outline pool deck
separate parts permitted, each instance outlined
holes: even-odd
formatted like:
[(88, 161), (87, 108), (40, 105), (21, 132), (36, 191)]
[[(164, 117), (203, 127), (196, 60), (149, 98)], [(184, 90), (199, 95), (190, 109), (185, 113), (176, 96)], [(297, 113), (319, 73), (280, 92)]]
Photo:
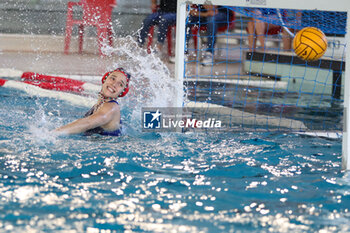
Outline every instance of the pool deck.
[[(108, 68), (116, 61), (117, 57), (101, 57), (97, 54), (87, 53), (78, 54), (74, 53), (66, 55), (62, 52), (32, 52), (10, 51), (0, 51), (0, 68), (7, 68), (24, 71), (28, 71), (46, 74), (54, 74), (77, 75), (101, 75), (105, 73)], [(170, 67), (175, 65), (169, 64)]]
[[(44, 74), (86, 75), (102, 75), (120, 58), (116, 56), (107, 56), (103, 57), (99, 56), (96, 38), (84, 37), (84, 48), (82, 54), (77, 53), (78, 42), (76, 37), (72, 38), (70, 49), (71, 53), (67, 55), (63, 53), (64, 43), (64, 36), (38, 35), (8, 34), (0, 34), (0, 68), (16, 69), (16, 70), (37, 72)], [(174, 70), (174, 64), (168, 63), (167, 64), (170, 70)], [(118, 46), (118, 38), (115, 38), (114, 45)]]
[[(96, 42), (96, 38), (86, 38), (84, 48), (84, 52), (81, 54), (77, 53), (77, 49), (78, 45), (77, 38), (72, 38), (71, 53), (67, 55), (63, 53), (64, 41), (63, 37), (56, 36), (5, 34), (0, 34), (0, 68), (15, 69), (15, 70), (35, 72), (45, 74), (83, 75), (99, 76), (104, 74), (113, 64), (118, 63), (118, 59), (124, 59), (114, 55), (102, 57), (99, 55)], [(197, 63), (188, 64), (188, 68), (199, 73), (197, 75), (212, 76), (212, 74), (229, 73), (237, 73), (241, 66), (240, 64), (230, 64), (228, 67), (226, 63), (219, 63), (214, 66), (203, 67)], [(173, 77), (176, 64), (170, 63), (167, 56), (163, 56), (162, 60), (169, 69)], [(118, 46), (118, 37), (114, 42), (115, 46)]]
[[(62, 52), (39, 52), (5, 51), (0, 51), (0, 69), (5, 68), (19, 70), (24, 72), (29, 71), (44, 74), (53, 74), (76, 75), (87, 75), (96, 76), (103, 75), (111, 66), (117, 62), (119, 58), (116, 56), (106, 57), (102, 57), (97, 54), (89, 53), (84, 53), (80, 54), (76, 53), (72, 53), (67, 55)], [(224, 72), (233, 73), (237, 72), (238, 65), (230, 65), (228, 68), (227, 65), (222, 63), (223, 64), (218, 64), (213, 67), (206, 67), (200, 66), (200, 70), (199, 75), (209, 76), (214, 73), (218, 74)], [(168, 68), (173, 76), (175, 68), (175, 64), (169, 62), (167, 58), (161, 59)], [(196, 69), (196, 63), (187, 67), (190, 69)]]

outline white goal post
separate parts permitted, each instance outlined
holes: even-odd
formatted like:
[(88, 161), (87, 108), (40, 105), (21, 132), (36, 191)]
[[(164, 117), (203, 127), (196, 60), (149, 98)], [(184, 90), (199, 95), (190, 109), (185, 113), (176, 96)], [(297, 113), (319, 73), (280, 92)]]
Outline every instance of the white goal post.
[[(238, 7), (261, 8), (272, 8), (285, 9), (306, 10), (328, 11), (341, 12), (346, 12), (348, 17), (350, 14), (350, 0), (335, 0), (331, 1), (327, 0), (292, 0), (294, 1), (286, 0), (178, 0), (177, 7), (176, 38), (176, 48), (175, 77), (179, 83), (183, 83), (185, 75), (185, 55), (184, 57), (186, 34), (186, 19), (188, 16), (187, 7), (192, 4), (205, 4)], [(349, 157), (350, 153), (350, 137), (348, 133), (350, 130), (350, 112), (349, 114), (350, 105), (350, 46), (345, 46), (345, 54), (347, 55), (344, 59), (345, 65), (344, 92), (344, 100), (343, 105), (344, 109), (343, 116), (342, 161), (342, 169), (349, 170), (350, 168), (350, 161)], [(346, 25), (346, 32), (350, 32), (350, 23), (347, 16)], [(176, 98), (178, 102), (176, 106), (183, 106), (183, 98)], [(345, 38), (345, 43), (350, 40), (350, 33), (346, 33)]]

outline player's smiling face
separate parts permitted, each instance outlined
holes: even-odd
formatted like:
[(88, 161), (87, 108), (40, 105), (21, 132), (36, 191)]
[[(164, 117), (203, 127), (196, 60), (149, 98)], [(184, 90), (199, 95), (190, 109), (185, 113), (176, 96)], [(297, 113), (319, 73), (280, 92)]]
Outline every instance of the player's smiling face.
[(122, 93), (125, 88), (127, 84), (127, 80), (126, 76), (122, 73), (118, 71), (114, 71), (109, 75), (105, 81), (102, 86), (102, 92), (105, 97), (116, 98)]

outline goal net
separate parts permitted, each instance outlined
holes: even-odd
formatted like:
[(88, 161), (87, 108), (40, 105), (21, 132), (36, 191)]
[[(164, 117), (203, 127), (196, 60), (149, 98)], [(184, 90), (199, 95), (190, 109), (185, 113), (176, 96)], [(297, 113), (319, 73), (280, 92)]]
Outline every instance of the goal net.
[[(345, 73), (346, 65), (347, 9), (350, 9), (350, 3), (344, 0), (335, 0), (334, 4), (327, 1), (278, 1), (274, 0), (202, 1), (179, 0), (177, 18), (176, 59), (176, 77), (183, 81), (185, 93), (183, 103), (185, 107), (202, 109), (201, 113), (224, 121), (228, 129), (232, 130), (293, 132), (341, 137), (345, 120), (344, 104), (348, 104)], [(296, 33), (305, 27), (314, 27), (319, 29), (325, 34), (328, 44), (324, 55), (318, 60), (306, 61), (296, 56), (292, 43)]]

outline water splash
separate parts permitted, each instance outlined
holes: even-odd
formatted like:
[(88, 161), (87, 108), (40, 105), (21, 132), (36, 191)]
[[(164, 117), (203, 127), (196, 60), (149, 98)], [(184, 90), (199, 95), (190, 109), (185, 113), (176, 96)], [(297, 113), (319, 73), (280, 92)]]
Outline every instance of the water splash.
[(126, 98), (122, 100), (122, 110), (127, 110), (133, 122), (139, 122), (140, 120), (142, 107), (175, 107), (181, 97), (182, 99), (182, 84), (178, 81), (159, 57), (154, 53), (148, 54), (146, 50), (139, 47), (137, 42), (130, 36), (118, 39), (118, 45), (114, 48), (108, 47), (104, 47), (103, 52), (110, 56), (118, 56), (118, 60), (111, 69), (118, 67), (123, 67), (132, 75), (130, 92)]
[(29, 120), (26, 123), (29, 130), (30, 137), (36, 142), (40, 144), (55, 143), (56, 141), (57, 135), (56, 135), (50, 131), (58, 126), (53, 122), (54, 118), (52, 112), (50, 112), (46, 113), (44, 109), (45, 105), (40, 104), (36, 102), (37, 108), (33, 116), (28, 116)]

